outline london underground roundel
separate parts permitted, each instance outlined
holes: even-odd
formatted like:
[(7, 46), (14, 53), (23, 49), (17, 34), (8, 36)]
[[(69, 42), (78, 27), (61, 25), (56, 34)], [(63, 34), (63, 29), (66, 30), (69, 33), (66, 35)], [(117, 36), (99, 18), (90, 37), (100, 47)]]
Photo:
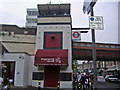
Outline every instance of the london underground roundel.
[(73, 35), (74, 38), (77, 38), (81, 35), (77, 32), (74, 32)]

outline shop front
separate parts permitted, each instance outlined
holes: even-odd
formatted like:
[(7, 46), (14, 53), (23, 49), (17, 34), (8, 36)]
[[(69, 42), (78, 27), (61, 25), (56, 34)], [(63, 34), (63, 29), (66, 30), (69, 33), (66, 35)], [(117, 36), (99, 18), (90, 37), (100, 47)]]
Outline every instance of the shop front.
[(2, 68), (2, 77), (4, 81), (4, 84), (7, 84), (9, 82), (7, 81), (11, 79), (12, 80), (12, 84), (14, 84), (14, 80), (15, 72), (15, 61), (2, 61), (2, 66), (1, 64)]
[(43, 65), (44, 67), (44, 87), (57, 87), (57, 82), (60, 81), (60, 66), (67, 66), (68, 64), (68, 50), (64, 50), (60, 49), (60, 50), (58, 49), (52, 50), (46, 49), (48, 50), (39, 50), (36, 52), (35, 59), (35, 63), (33, 64), (38, 65)]
[[(38, 20), (37, 25), (36, 45), (36, 52), (34, 60), (34, 67), (35, 65), (38, 69), (38, 72), (37, 70), (33, 72), (33, 77), (32, 81), (34, 87), (36, 82), (37, 84), (37, 80), (41, 80), (42, 85), (40, 85), (44, 88), (45, 87), (57, 87), (58, 80), (60, 83), (60, 88), (72, 88), (72, 45), (71, 40), (72, 42), (71, 35), (71, 23), (70, 8), (70, 4), (52, 4), (48, 5), (44, 4), (38, 4), (38, 7), (39, 15), (37, 19)], [(44, 9), (47, 12), (43, 12), (43, 7)], [(51, 13), (47, 13), (50, 12), (51, 10)]]

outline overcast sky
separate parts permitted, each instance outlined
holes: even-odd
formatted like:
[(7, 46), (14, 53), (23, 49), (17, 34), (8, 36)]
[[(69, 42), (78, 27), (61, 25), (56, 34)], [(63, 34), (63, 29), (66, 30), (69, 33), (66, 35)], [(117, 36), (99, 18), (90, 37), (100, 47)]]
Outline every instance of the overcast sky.
[[(0, 24), (13, 24), (17, 25), (21, 27), (23, 27), (25, 26), (26, 18), (26, 8), (37, 8), (37, 4), (46, 4), (50, 2), (51, 1), (53, 5), (54, 4), (67, 3), (71, 3), (71, 8), (72, 22), (72, 26), (74, 27), (78, 27), (80, 28), (85, 27), (89, 27), (89, 21), (88, 19), (89, 15), (85, 14), (84, 15), (82, 10), (83, 4), (83, 2), (84, 0), (0, 0)], [(96, 33), (96, 42), (111, 43), (118, 43), (118, 3), (116, 2), (120, 1), (120, 0), (102, 0), (98, 0), (94, 8), (95, 14), (95, 16), (103, 16), (104, 22), (104, 30), (97, 30)], [(86, 34), (82, 34), (82, 41), (91, 41), (91, 31), (88, 31), (90, 32)]]

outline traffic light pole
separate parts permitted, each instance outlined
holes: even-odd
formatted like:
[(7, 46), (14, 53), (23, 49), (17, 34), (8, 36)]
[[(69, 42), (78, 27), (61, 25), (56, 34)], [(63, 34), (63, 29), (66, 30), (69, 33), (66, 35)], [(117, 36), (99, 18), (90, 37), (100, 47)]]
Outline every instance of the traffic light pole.
[[(96, 56), (96, 50), (95, 37), (95, 30), (93, 29), (91, 29), (92, 37), (92, 48), (93, 62), (93, 74), (94, 72), (93, 78), (94, 76), (93, 80), (94, 80), (93, 84), (94, 90), (96, 90), (97, 86), (97, 74), (96, 61), (97, 63)], [(93, 6), (91, 4), (90, 8), (91, 16), (94, 16)]]

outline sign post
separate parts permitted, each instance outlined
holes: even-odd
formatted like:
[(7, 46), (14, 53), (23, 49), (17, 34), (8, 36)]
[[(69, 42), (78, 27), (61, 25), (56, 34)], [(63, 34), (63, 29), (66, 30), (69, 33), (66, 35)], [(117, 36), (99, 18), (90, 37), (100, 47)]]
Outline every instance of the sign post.
[[(90, 25), (92, 36), (92, 48), (93, 62), (93, 73), (94, 73), (93, 77), (94, 83), (93, 81), (93, 86), (94, 90), (98, 89), (97, 88), (97, 70), (96, 66), (97, 68), (96, 64), (97, 60), (96, 59), (96, 50), (95, 37), (95, 29), (97, 29), (98, 27), (98, 29), (102, 27), (100, 23), (99, 24), (95, 23), (92, 22), (95, 21), (96, 21), (94, 17), (93, 18), (94, 15), (93, 8), (95, 4), (97, 1), (98, 0), (87, 0), (89, 1), (85, 0), (84, 1), (83, 10), (84, 14), (86, 11), (88, 14), (91, 13), (90, 21), (91, 21)], [(86, 1), (88, 4), (85, 4)], [(102, 20), (97, 20), (100, 21)]]
[[(94, 73), (93, 78), (94, 82), (93, 85), (95, 90), (96, 90), (97, 86), (97, 74), (96, 61), (97, 63), (96, 56), (96, 51), (95, 38), (95, 30), (93, 29), (91, 29), (92, 35), (92, 47), (93, 61), (93, 71)], [(93, 7), (94, 6), (90, 6), (91, 17), (92, 16), (94, 16)]]

